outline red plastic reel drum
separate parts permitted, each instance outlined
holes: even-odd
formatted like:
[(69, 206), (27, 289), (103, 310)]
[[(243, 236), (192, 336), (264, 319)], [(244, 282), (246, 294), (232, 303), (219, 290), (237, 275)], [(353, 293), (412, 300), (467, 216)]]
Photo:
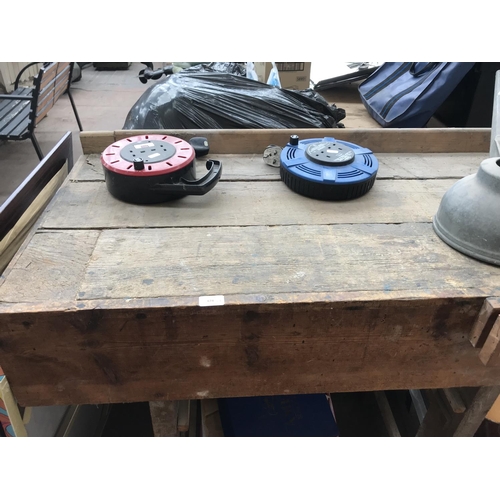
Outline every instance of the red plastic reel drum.
[(194, 161), (195, 151), (189, 143), (179, 138), (165, 135), (141, 135), (123, 139), (112, 144), (105, 149), (101, 155), (101, 161), (104, 168), (122, 175), (143, 177), (169, 174), (186, 167)]

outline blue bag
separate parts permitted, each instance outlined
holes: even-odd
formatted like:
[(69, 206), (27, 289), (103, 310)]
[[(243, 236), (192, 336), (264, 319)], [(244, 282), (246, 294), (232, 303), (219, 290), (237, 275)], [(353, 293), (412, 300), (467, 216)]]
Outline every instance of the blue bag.
[(413, 128), (423, 127), (460, 82), (465, 75), (471, 70), (475, 63), (455, 63), (445, 62), (423, 63), (401, 63), (384, 63), (359, 86), (361, 100), (372, 117), (384, 127)]

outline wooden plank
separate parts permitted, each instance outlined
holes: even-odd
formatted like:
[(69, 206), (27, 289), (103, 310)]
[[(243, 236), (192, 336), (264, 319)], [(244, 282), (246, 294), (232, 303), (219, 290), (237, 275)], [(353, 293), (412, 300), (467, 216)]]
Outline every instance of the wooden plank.
[(485, 418), (495, 423), (500, 424), (500, 397), (497, 397), (496, 401), (494, 403), (491, 408), (488, 412)]
[(149, 403), (152, 424), (155, 437), (178, 437), (179, 433), (177, 425), (179, 401), (153, 401)]
[(19, 219), (14, 226), (0, 241), (0, 274), (1, 274), (19, 248), (35, 222), (41, 214), (41, 213), (62, 183), (67, 174), (67, 165), (65, 165), (47, 184)]
[(382, 153), (377, 156), (380, 163), (378, 177), (384, 179), (435, 179), (442, 178), (459, 179), (465, 176), (473, 174), (477, 172), (480, 164), (485, 158), (484, 153), (414, 153), (410, 154), (388, 153)]
[(415, 409), (415, 412), (420, 423), (421, 424), (425, 417), (427, 411), (427, 407), (424, 399), (421, 390), (415, 389), (411, 389), (408, 391), (412, 400), (413, 405)]
[[(86, 269), (77, 286), (80, 297), (93, 298), (153, 297), (246, 294), (344, 292), (378, 291), (383, 297), (392, 292), (412, 294), (422, 292), (432, 296), (441, 292), (458, 293), (468, 289), (470, 294), (481, 293), (482, 289), (498, 289), (499, 269), (488, 266), (460, 254), (441, 242), (428, 225), (401, 224), (397, 225), (363, 225), (357, 234), (350, 225), (297, 227), (255, 227), (239, 228), (181, 229), (104, 231), (94, 250), (97, 232), (73, 231), (38, 233), (13, 269), (18, 280), (24, 273), (23, 269), (33, 260), (32, 255), (45, 251), (49, 259), (53, 245), (60, 244), (62, 249), (49, 260), (41, 259), (43, 263), (57, 265), (59, 270), (51, 276), (44, 266), (29, 269), (31, 278), (42, 290), (56, 288), (63, 276), (74, 276), (73, 255), (81, 246), (80, 240), (88, 239), (89, 243), (82, 260)], [(18, 286), (13, 277), (0, 288), (0, 300), (11, 303), (43, 300), (46, 295), (37, 293), (28, 285)], [(92, 251), (92, 259), (87, 266), (85, 259)], [(283, 246), (281, 241), (294, 241), (293, 245)]]
[(196, 136), (203, 136), (210, 140), (212, 154), (261, 154), (269, 144), (285, 145), (291, 134), (298, 134), (302, 139), (328, 136), (355, 143), (371, 149), (376, 153), (386, 152), (395, 153), (426, 153), (479, 152), (488, 154), (491, 130), (489, 128), (445, 129), (434, 128), (432, 129), (305, 129), (219, 130), (150, 130), (129, 130), (85, 132), (80, 135), (84, 154), (101, 153), (109, 144), (126, 137), (156, 133), (173, 135), (187, 140)]
[(7, 302), (15, 302), (21, 297), (30, 298), (30, 300), (49, 301), (74, 300), (77, 296), (78, 289), (82, 280), (85, 268), (88, 263), (99, 234), (99, 231), (68, 231), (36, 234), (32, 237), (24, 252), (11, 264), (9, 278), (0, 284), (0, 301)]
[(460, 394), (459, 389), (455, 388), (443, 388), (443, 394), (451, 409), (455, 413), (463, 413), (466, 411), (467, 407)]
[(182, 199), (146, 207), (121, 202), (110, 195), (104, 183), (72, 183), (59, 191), (52, 209), (48, 212), (43, 224), (44, 229), (78, 228), (83, 229), (99, 228), (150, 227), (172, 227), (288, 225), (327, 224), (430, 222), (437, 211), (443, 195), (455, 181), (451, 179), (434, 179), (430, 180), (404, 180), (398, 181), (378, 180), (368, 194), (355, 200), (339, 203), (316, 200), (300, 196), (292, 191), (282, 182), (232, 182), (222, 183), (205, 196), (189, 196)]
[(0, 207), (0, 271), (3, 271), (34, 225), (45, 207), (49, 204), (52, 197), (64, 180), (73, 161), (72, 150), (71, 133), (68, 132)]
[(41, 121), (49, 112), (57, 101), (60, 96), (64, 93), (67, 87), (67, 82), (62, 82), (60, 86), (50, 96), (46, 101), (44, 101), (43, 107), (38, 105), (36, 115), (35, 124), (38, 125)]
[(70, 75), (70, 70), (68, 65), (64, 71), (59, 71), (57, 75), (53, 78), (51, 80), (47, 80), (46, 84), (40, 89), (37, 108), (40, 110), (44, 108), (47, 104), (49, 99), (53, 99), (56, 94), (63, 92), (67, 89), (68, 82)]
[(43, 75), (40, 86), (40, 93), (42, 94), (46, 91), (47, 87), (49, 90), (54, 87), (54, 83), (64, 78), (67, 81), (70, 70), (70, 62), (64, 63), (52, 63), (47, 69), (43, 71)]
[(52, 108), (55, 103), (55, 100), (51, 94), (50, 99), (49, 99), (44, 103), (44, 107), (37, 107), (36, 113), (35, 116), (35, 126), (39, 124), (42, 120), (49, 112)]
[(74, 178), (75, 176), (79, 177), (80, 176), (82, 171), (87, 169), (88, 167), (87, 157), (84, 155), (80, 155), (80, 156), (76, 161), (73, 166), (73, 167), (68, 175), (68, 181), (73, 182), (74, 182)]
[(190, 416), (190, 401), (186, 400), (178, 401), (178, 409), (177, 428), (180, 433), (185, 433), (189, 432)]
[[(467, 175), (476, 173), (482, 160), (486, 159), (483, 153), (473, 153), (405, 154), (380, 153), (377, 157), (379, 161), (379, 171), (376, 179), (433, 179), (442, 178), (459, 179)], [(237, 180), (246, 181), (280, 180), (279, 169), (271, 167), (265, 164), (262, 158), (262, 154), (251, 154), (245, 155), (229, 154), (227, 155), (218, 155), (216, 159), (220, 160), (223, 165), (223, 173), (220, 182)], [(103, 181), (105, 177), (99, 154), (83, 155), (85, 163), (79, 170), (74, 172), (72, 178), (75, 182), (88, 181)], [(203, 159), (198, 159), (197, 164), (198, 177), (204, 174), (205, 168)]]
[(473, 346), (478, 348), (482, 348), (500, 312), (500, 297), (490, 297), (486, 298), (470, 334), (470, 340)]
[(65, 172), (71, 167), (68, 163), (72, 163), (72, 151), (71, 134), (69, 131), (51, 151), (29, 174), (0, 207), (0, 238), (3, 238), (14, 226), (50, 181), (61, 169), (66, 163)]
[[(56, 166), (60, 159), (63, 167), (66, 162), (68, 163), (68, 168), (70, 168), (73, 161), (71, 135), (70, 131), (63, 136), (63, 137), (49, 153), (41, 163), (51, 163)], [(8, 277), (12, 268), (13, 268), (31, 241), (32, 236), (36, 233), (42, 222), (45, 215), (45, 210), (40, 217), (35, 222), (24, 239), (17, 253), (12, 258), (10, 263), (0, 276), (0, 287)], [(61, 186), (65, 186), (69, 181), (69, 176), (66, 176)], [(54, 202), (54, 196), (47, 205), (46, 210), (49, 209)], [(17, 189), (23, 191), (23, 184)], [(28, 178), (26, 182), (31, 182)], [(2, 302), (0, 298), (0, 307)], [(12, 196), (16, 196), (14, 192)]]
[(464, 415), (454, 434), (455, 437), (472, 437), (474, 435), (489, 411), (495, 401), (500, 394), (500, 386), (493, 386), (489, 387), (481, 387), (472, 401)]
[[(85, 299), (217, 295), (253, 293), (272, 294), (277, 293), (351, 291), (387, 291), (423, 290), (428, 291), (483, 288), (500, 291), (500, 269), (488, 266), (462, 255), (441, 242), (429, 224), (367, 224), (359, 226), (355, 232), (351, 225), (322, 226), (245, 227), (181, 228), (151, 230), (145, 229), (128, 229), (104, 231), (98, 241), (86, 271), (80, 291)], [(25, 301), (20, 294), (14, 299)], [(294, 244), (283, 245), (287, 241)]]
[(70, 76), (69, 65), (64, 72), (59, 72), (53, 80), (47, 83), (47, 87), (41, 90), (37, 105), (35, 123), (37, 124), (47, 115), (59, 98), (67, 89)]
[(40, 96), (43, 101), (47, 93), (54, 93), (54, 88), (58, 86), (59, 82), (66, 81), (67, 85), (70, 74), (70, 63), (52, 63), (46, 68), (41, 70), (42, 74), (42, 79), (41, 79), (39, 88), (40, 90)]
[[(482, 152), (486, 154), (489, 150), (490, 136), (491, 130), (486, 128), (476, 128), (390, 129), (299, 129), (203, 130), (118, 130), (114, 132), (115, 141), (126, 137), (153, 133), (173, 135), (188, 140), (195, 136), (204, 136), (209, 140), (212, 153), (245, 154), (261, 154), (269, 144), (285, 145), (291, 134), (297, 134), (301, 138), (332, 137), (361, 145), (371, 149), (376, 153), (386, 152), (397, 153), (423, 153)], [(85, 153), (100, 153), (106, 147), (95, 150), (84, 150)]]
[[(430, 401), (430, 407), (416, 436), (448, 437), (453, 436), (470, 437), (474, 435), (484, 419), (489, 407), (493, 404), (495, 396), (499, 394), (500, 387), (464, 387), (451, 389), (426, 391), (428, 397)], [(459, 399), (452, 403), (445, 393), (459, 395)], [(459, 407), (454, 407), (456, 403)]]
[(456, 424), (460, 421), (461, 416), (452, 413), (442, 400), (442, 396), (440, 390), (432, 389), (430, 390), (425, 390), (424, 392), (428, 401), (428, 408), (417, 432), (415, 437), (427, 437), (450, 436), (456, 428)]
[(41, 77), (40, 86), (42, 89), (46, 86), (47, 82), (49, 82), (55, 77), (59, 63), (55, 62), (54, 62), (49, 65), (41, 68), (37, 76), (37, 79)]
[(199, 400), (190, 400), (189, 419), (189, 426), (188, 437), (199, 437), (200, 433), (198, 426), (199, 404)]
[(104, 175), (100, 160), (100, 155), (93, 154), (91, 155), (81, 155), (74, 167), (70, 175), (71, 182), (94, 181), (104, 181)]
[(378, 406), (383, 420), (387, 430), (390, 437), (401, 437), (401, 435), (396, 422), (389, 403), (386, 396), (384, 391), (375, 391), (374, 394)]
[(483, 347), (480, 352), (479, 355), (480, 360), (486, 365), (498, 364), (500, 361), (500, 316), (497, 317), (485, 342)]
[(213, 399), (209, 399), (205, 400), (201, 400), (202, 437), (224, 437), (223, 429), (221, 423), (217, 400)]
[(80, 139), (82, 147), (83, 154), (99, 154), (111, 144), (115, 141), (115, 136), (113, 131), (81, 131), (80, 134)]
[(155, 301), (144, 301), (142, 308), (112, 309), (106, 304), (81, 308), (59, 308), (49, 313), (5, 313), (0, 315), (0, 356), (14, 393), (21, 405), (73, 404), (213, 398), (242, 396), (384, 390), (426, 387), (430, 388), (469, 385), (492, 385), (500, 379), (500, 367), (485, 368), (466, 337), (482, 302), (475, 298), (467, 299), (391, 300), (309, 303), (270, 304), (212, 307), (154, 307)]

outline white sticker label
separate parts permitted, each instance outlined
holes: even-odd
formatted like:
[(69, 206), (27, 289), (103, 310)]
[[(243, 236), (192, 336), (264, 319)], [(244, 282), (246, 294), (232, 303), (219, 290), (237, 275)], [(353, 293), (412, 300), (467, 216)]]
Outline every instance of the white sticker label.
[(200, 296), (199, 299), (199, 306), (203, 307), (206, 306), (217, 306), (224, 305), (224, 296), (220, 295), (216, 295), (218, 296)]
[(153, 147), (154, 145), (153, 143), (149, 142), (147, 143), (137, 144), (133, 146), (137, 149), (140, 149), (146, 147)]
[(148, 158), (154, 158), (160, 156), (160, 153), (154, 153), (150, 155), (149, 154)]

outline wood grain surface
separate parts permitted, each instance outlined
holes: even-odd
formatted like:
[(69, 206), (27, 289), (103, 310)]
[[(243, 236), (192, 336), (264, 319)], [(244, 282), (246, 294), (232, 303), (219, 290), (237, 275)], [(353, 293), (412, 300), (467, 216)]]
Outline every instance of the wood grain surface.
[(442, 387), (492, 385), (500, 376), (500, 367), (485, 368), (469, 342), (467, 335), (482, 301), (475, 299), (428, 299), (428, 300), (302, 303), (211, 307), (153, 307), (154, 301), (144, 301), (144, 307), (127, 309), (98, 308), (40, 313), (2, 314), (2, 362), (20, 404), (66, 404), (69, 400), (84, 403), (196, 399), (239, 396), (400, 389), (412, 387)]
[[(116, 201), (107, 192), (97, 154), (115, 138), (132, 133), (88, 133), (82, 140), (95, 154), (81, 158), (42, 216), (37, 228), (0, 278), (0, 362), (21, 405), (35, 405), (205, 399), (236, 396), (499, 385), (500, 365), (482, 363), (469, 338), (485, 299), (500, 296), (500, 268), (479, 262), (450, 249), (433, 231), (431, 221), (446, 190), (460, 177), (476, 172), (487, 146), (484, 129), (427, 133), (423, 131), (340, 131), (344, 137), (380, 150), (380, 176), (368, 195), (346, 203), (319, 202), (292, 193), (278, 178), (277, 171), (262, 164), (261, 145), (289, 136), (290, 131), (210, 131), (216, 153), (223, 154), (223, 179), (209, 194), (152, 206), (135, 206)], [(200, 296), (224, 296), (223, 306), (199, 307)]]
[(353, 223), (380, 223), (431, 222), (443, 195), (455, 182), (450, 179), (431, 179), (425, 180), (376, 181), (374, 186), (368, 194), (358, 199), (334, 204), (299, 196), (281, 182), (234, 182), (222, 183), (205, 196), (189, 196), (182, 199), (146, 207), (124, 203), (110, 196), (105, 183), (73, 183), (61, 191), (54, 204), (47, 212), (42, 225), (43, 229), (68, 229), (168, 227), (203, 227), (226, 226), (332, 224)]
[[(278, 169), (267, 166), (259, 155), (222, 155), (223, 173), (219, 186), (210, 193), (202, 197), (188, 197), (176, 201), (147, 207), (125, 204), (111, 197), (106, 188), (99, 156), (93, 155), (78, 163), (72, 172), (70, 185), (60, 193), (56, 203), (46, 215), (43, 224), (44, 229), (80, 228), (163, 227), (176, 227), (254, 225), (307, 224), (312, 221), (317, 224), (352, 223), (362, 222), (369, 223), (430, 222), (444, 193), (459, 178), (476, 172), (483, 156), (477, 153), (459, 154), (402, 155), (388, 154), (380, 156), (381, 167), (374, 187), (368, 195), (353, 201), (335, 204), (299, 197), (279, 181)], [(203, 161), (199, 167), (203, 170)]]
[[(381, 153), (376, 156), (379, 162), (378, 179), (426, 179), (443, 178), (458, 179), (477, 172), (480, 164), (487, 156), (483, 153), (473, 153), (429, 154), (415, 153), (409, 154)], [(279, 170), (264, 163), (262, 154), (237, 155), (233, 154), (218, 154), (216, 159), (221, 161), (223, 165), (223, 174), (220, 181), (235, 181), (279, 180)], [(73, 169), (72, 180), (76, 182), (85, 181), (104, 181), (103, 169), (99, 154), (92, 154), (82, 158)], [(204, 171), (204, 159), (197, 159), (198, 175), (202, 175)]]
[[(486, 266), (454, 251), (440, 241), (429, 224), (359, 225), (356, 233), (350, 225), (324, 226), (309, 225), (305, 226), (247, 227), (243, 232), (240, 227), (189, 228), (104, 231), (100, 236), (80, 286), (82, 296), (89, 299), (133, 297), (138, 298), (186, 295), (191, 296), (207, 295), (303, 293), (312, 292), (426, 290), (484, 288), (500, 294), (500, 268)], [(291, 245), (284, 245), (282, 241), (290, 241)], [(114, 279), (119, 268), (119, 279)]]
[(130, 136), (152, 134), (167, 134), (187, 140), (196, 136), (203, 136), (209, 140), (211, 151), (218, 154), (261, 154), (269, 144), (285, 145), (291, 134), (297, 134), (301, 138), (332, 137), (361, 145), (371, 149), (376, 153), (386, 152), (395, 153), (429, 153), (480, 152), (488, 154), (490, 141), (491, 129), (481, 128), (383, 129), (337, 129), (313, 129), (211, 130), (129, 130), (81, 132), (80, 136), (84, 154), (100, 153), (113, 142)]

